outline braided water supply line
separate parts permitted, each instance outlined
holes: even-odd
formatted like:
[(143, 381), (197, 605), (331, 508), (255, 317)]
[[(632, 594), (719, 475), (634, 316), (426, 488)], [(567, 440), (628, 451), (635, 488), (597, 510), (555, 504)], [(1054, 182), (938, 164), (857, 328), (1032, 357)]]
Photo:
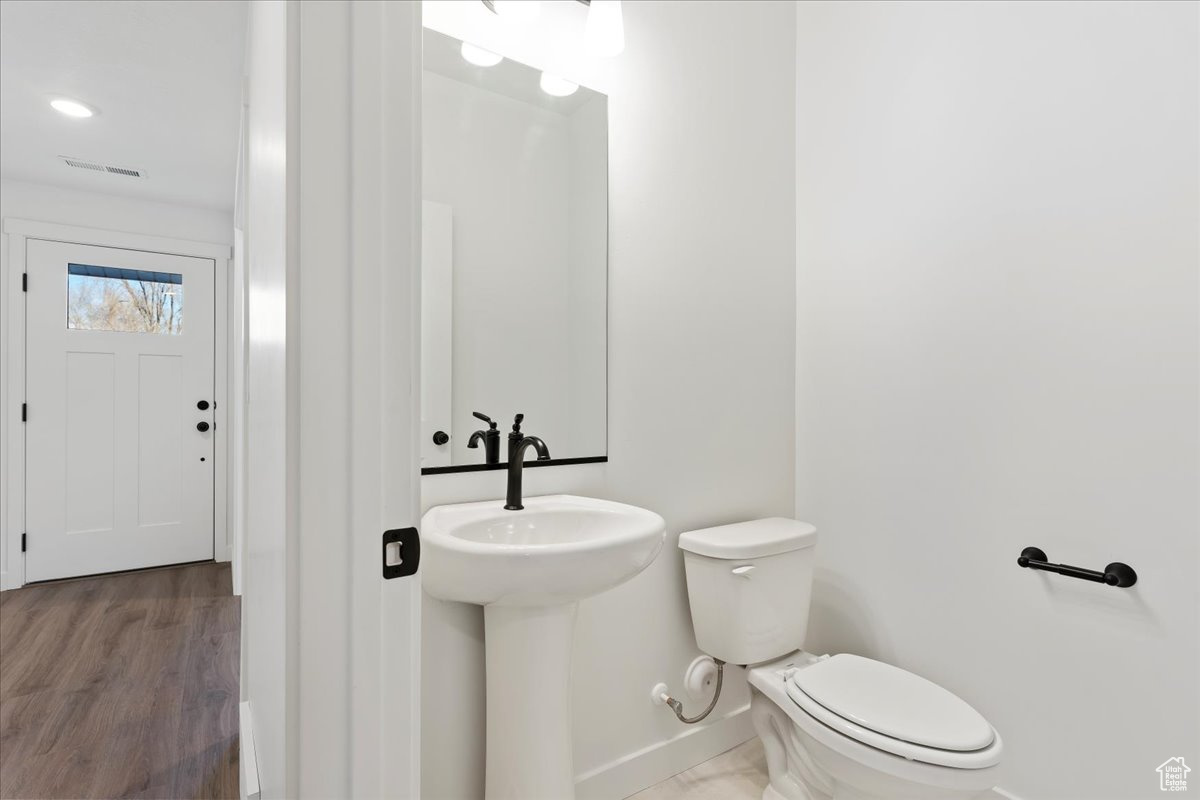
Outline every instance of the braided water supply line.
[(724, 661), (714, 658), (717, 668), (716, 686), (713, 698), (707, 708), (697, 716), (689, 718), (683, 714), (682, 703), (665, 692), (661, 695), (661, 699), (672, 709), (679, 720), (686, 724), (693, 724), (703, 720), (711, 713), (717, 704), (722, 691)]

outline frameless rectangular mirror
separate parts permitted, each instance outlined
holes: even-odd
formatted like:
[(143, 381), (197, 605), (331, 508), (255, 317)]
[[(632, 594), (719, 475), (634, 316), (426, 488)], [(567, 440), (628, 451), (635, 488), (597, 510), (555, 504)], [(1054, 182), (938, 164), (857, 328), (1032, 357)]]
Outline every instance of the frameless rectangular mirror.
[[(516, 414), (523, 414), (522, 431), (545, 440), (553, 459), (548, 464), (606, 460), (607, 424), (607, 97), (506, 58), (484, 67), (499, 57), (427, 28), (423, 54), (422, 465), (424, 474), (505, 467), (508, 437)], [(473, 412), (491, 418), (496, 430), (480, 419)]]

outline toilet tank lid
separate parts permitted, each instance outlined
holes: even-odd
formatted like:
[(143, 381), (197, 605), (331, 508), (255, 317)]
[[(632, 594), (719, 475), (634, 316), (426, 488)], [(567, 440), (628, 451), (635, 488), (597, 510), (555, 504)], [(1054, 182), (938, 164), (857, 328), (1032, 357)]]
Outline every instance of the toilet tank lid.
[(779, 554), (813, 546), (818, 538), (816, 528), (808, 523), (786, 518), (768, 518), (685, 532), (680, 535), (678, 545), (682, 550), (709, 557), (723, 559), (749, 559)]

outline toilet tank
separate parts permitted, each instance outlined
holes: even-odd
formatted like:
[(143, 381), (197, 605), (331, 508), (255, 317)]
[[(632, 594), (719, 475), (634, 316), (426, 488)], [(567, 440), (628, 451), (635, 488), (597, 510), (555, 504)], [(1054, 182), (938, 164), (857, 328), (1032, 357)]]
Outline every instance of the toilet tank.
[(691, 613), (698, 646), (705, 653), (731, 664), (753, 664), (778, 658), (801, 648), (805, 639), (811, 595), (816, 529), (810, 524), (786, 518), (769, 518), (687, 532), (679, 536), (679, 547), (684, 551), (685, 569)]

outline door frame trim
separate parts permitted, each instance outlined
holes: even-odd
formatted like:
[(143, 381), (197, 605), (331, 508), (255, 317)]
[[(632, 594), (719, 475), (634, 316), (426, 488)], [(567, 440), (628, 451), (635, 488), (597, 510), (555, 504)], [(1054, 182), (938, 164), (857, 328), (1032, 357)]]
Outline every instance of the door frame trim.
[(1, 221), (8, 249), (5, 267), (8, 275), (0, 275), (6, 301), (0, 311), (5, 319), (0, 357), (6, 357), (3, 371), (7, 392), (0, 392), (0, 415), (5, 431), (0, 457), (4, 466), (0, 489), (5, 512), (0, 521), (0, 547), (5, 553), (6, 570), (0, 573), (0, 590), (18, 588), (26, 583), (25, 555), (20, 548), (20, 534), (25, 532), (25, 469), (26, 437), (20, 411), (26, 396), (26, 296), (22, 289), (29, 240), (45, 240), (209, 259), (214, 262), (214, 398), (217, 404), (214, 414), (217, 432), (214, 442), (214, 508), (213, 553), (216, 561), (231, 561), (233, 551), (229, 518), (229, 460), (232, 404), (229, 395), (230, 338), (229, 333), (230, 273), (232, 269), (232, 246), (218, 244), (12, 218)]

